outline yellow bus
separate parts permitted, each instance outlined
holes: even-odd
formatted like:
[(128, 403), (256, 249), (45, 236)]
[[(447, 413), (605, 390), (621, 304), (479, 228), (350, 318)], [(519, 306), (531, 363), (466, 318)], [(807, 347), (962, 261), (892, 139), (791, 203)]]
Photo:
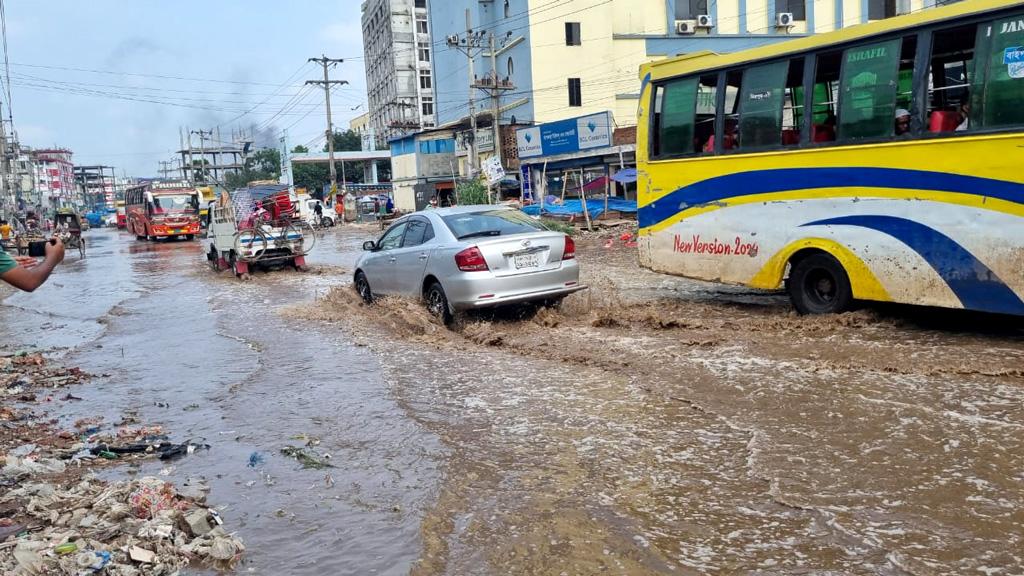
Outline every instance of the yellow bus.
[(966, 0), (956, 4), (732, 54), (694, 54), (647, 64), (641, 69), (642, 91), (638, 128), (640, 258), (643, 266), (665, 273), (765, 289), (786, 288), (800, 313), (834, 313), (848, 308), (853, 300), (895, 302), (1024, 315), (1024, 3), (1001, 0)]

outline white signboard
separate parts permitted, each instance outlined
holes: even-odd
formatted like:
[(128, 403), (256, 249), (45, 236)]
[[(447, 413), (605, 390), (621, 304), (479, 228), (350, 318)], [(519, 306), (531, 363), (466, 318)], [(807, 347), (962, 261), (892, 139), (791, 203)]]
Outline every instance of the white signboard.
[[(492, 129), (477, 129), (475, 142), (477, 154), (485, 152), (492, 152), (494, 149), (494, 133)], [(469, 144), (466, 138), (470, 132), (468, 131), (458, 133), (456, 140), (456, 155), (459, 157), (467, 156), (469, 152)]]
[(492, 156), (483, 162), (482, 170), (491, 185), (501, 181), (505, 176), (505, 171), (500, 163), (500, 159), (496, 156)]

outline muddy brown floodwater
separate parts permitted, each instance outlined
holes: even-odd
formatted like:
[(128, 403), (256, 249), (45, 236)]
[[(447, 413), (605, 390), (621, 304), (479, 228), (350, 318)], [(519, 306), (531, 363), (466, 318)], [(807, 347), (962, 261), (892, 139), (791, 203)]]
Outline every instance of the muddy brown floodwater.
[[(314, 273), (276, 272), (243, 284), (203, 268), (200, 244), (140, 244), (111, 232), (94, 230), (90, 257), (64, 267), (42, 291), (8, 298), (0, 312), (11, 339), (23, 345), (66, 347), (68, 359), (93, 374), (111, 374), (73, 392), (86, 398), (76, 409), (113, 418), (127, 410), (212, 445), (166, 469), (146, 463), (139, 474), (210, 477), (212, 501), (228, 505), (222, 513), (247, 544), (247, 556), (239, 571), (261, 574), (382, 574), (449, 575), (532, 574), (1024, 574), (1024, 339), (1020, 321), (931, 310), (868, 308), (836, 317), (798, 318), (783, 297), (658, 275), (638, 269), (634, 252), (617, 241), (607, 250), (601, 235), (579, 239), (577, 252), (589, 290), (568, 299), (559, 310), (469, 316), (451, 331), (438, 325), (415, 303), (391, 300), (364, 307), (350, 288), (350, 272), (367, 229), (332, 231), (310, 259)], [(314, 438), (335, 468), (306, 470), (279, 450)]]

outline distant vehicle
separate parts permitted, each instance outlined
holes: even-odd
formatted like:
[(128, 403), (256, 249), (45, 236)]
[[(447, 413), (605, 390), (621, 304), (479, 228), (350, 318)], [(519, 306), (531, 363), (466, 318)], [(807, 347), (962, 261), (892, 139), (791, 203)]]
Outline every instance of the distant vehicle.
[(199, 195), (196, 189), (183, 182), (146, 183), (126, 190), (127, 229), (139, 240), (184, 237), (188, 240), (193, 240), (200, 230), (199, 213)]
[(61, 209), (56, 212), (53, 221), (54, 233), (59, 236), (68, 249), (78, 249), (81, 257), (85, 257), (85, 240), (82, 236), (83, 229), (83, 221), (77, 213), (69, 209)]
[[(317, 225), (325, 227), (331, 227), (335, 225), (336, 214), (333, 208), (328, 208), (326, 204), (321, 200), (304, 194), (300, 194), (295, 197), (295, 201), (297, 212), (300, 218), (311, 225)], [(316, 221), (315, 207), (318, 203), (322, 209), (322, 216), (319, 222)]]
[(512, 208), (484, 205), (421, 211), (402, 217), (392, 224), (379, 240), (363, 243), (365, 252), (357, 262), (354, 274), (355, 289), (367, 303), (381, 295), (400, 295), (422, 299), (433, 314), (449, 324), (457, 311), (527, 302), (537, 302), (554, 305), (570, 294), (585, 288), (580, 282), (574, 241), (563, 233), (549, 230), (541, 223)]
[(786, 287), (795, 308), (803, 314), (841, 313), (857, 299), (1024, 315), (1024, 100), (1024, 4), (1017, 0), (959, 2), (805, 38), (722, 55), (703, 52), (643, 65), (636, 147), (639, 177), (639, 256), (641, 265), (659, 272), (771, 290)]
[(216, 270), (231, 269), (238, 278), (248, 278), (253, 268), (259, 266), (263, 267), (289, 265), (298, 270), (305, 270), (305, 257), (315, 245), (316, 236), (309, 224), (294, 216), (294, 209), (288, 196), (287, 187), (273, 186), (255, 186), (250, 188), (236, 191), (229, 201), (225, 192), (221, 200), (209, 204), (210, 223), (208, 233), (210, 244), (207, 258)]
[(126, 229), (127, 225), (127, 221), (126, 206), (125, 201), (119, 199), (116, 203), (116, 225), (118, 229)]

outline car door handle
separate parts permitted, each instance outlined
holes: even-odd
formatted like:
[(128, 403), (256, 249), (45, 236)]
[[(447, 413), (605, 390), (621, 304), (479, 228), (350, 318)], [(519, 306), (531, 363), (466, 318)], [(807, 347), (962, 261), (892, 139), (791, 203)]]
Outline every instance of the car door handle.
[(397, 258), (392, 256), (393, 257), (389, 257), (389, 262), (391, 263), (395, 263), (397, 260)]
[(427, 260), (428, 258), (428, 254), (426, 253), (421, 253), (418, 258), (420, 259), (418, 260)]

